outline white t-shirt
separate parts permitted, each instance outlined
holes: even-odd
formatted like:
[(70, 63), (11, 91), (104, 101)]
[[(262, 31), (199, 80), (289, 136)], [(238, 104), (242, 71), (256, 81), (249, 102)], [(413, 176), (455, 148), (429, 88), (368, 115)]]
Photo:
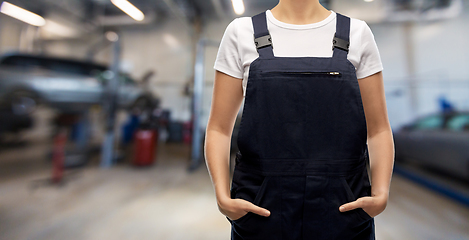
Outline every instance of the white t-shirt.
[[(281, 57), (332, 57), (333, 52), (332, 47), (332, 40), (334, 36), (336, 28), (336, 13), (330, 9), (331, 13), (326, 19), (319, 22), (300, 25), (285, 23), (275, 19), (270, 10), (266, 11), (267, 21), (267, 26), (272, 39), (273, 50), (274, 56)], [(250, 63), (259, 56), (254, 42), (252, 21), (251, 17), (238, 17), (229, 23), (225, 31), (220, 44), (214, 66), (215, 69), (236, 78), (242, 79), (243, 93), (245, 97)], [(355, 66), (357, 77), (358, 79), (366, 77), (383, 70), (383, 67), (373, 33), (365, 21), (349, 17), (351, 21), (350, 27), (348, 60)]]

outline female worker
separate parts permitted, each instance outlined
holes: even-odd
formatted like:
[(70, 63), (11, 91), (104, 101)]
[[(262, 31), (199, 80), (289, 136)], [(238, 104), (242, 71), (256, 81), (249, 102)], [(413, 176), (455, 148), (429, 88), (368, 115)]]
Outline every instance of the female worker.
[[(206, 133), (205, 152), (206, 161), (215, 190), (218, 208), (232, 224), (231, 239), (302, 240), (368, 240), (375, 239), (374, 217), (383, 211), (387, 205), (394, 158), (394, 146), (386, 108), (382, 75), (383, 68), (373, 34), (365, 22), (326, 9), (316, 0), (281, 0), (274, 8), (251, 17), (240, 17), (232, 21), (225, 30), (214, 67), (216, 71), (211, 110)], [(233, 125), (244, 96), (244, 105), (237, 142), (239, 149), (237, 153), (231, 188), (229, 178), (229, 151)], [(367, 170), (367, 161), (370, 167), (371, 182)]]

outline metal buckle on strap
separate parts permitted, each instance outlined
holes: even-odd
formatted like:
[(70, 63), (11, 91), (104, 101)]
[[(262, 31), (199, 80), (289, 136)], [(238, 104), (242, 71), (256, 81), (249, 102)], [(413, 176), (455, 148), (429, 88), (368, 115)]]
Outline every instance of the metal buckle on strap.
[(254, 39), (255, 44), (257, 49), (263, 48), (264, 47), (271, 46), (273, 47), (270, 34), (260, 37)]
[(333, 46), (332, 50), (333, 49), (336, 47), (340, 49), (344, 50), (348, 52), (349, 50), (349, 41), (344, 40), (344, 39), (339, 38), (335, 36), (334, 35), (333, 42)]

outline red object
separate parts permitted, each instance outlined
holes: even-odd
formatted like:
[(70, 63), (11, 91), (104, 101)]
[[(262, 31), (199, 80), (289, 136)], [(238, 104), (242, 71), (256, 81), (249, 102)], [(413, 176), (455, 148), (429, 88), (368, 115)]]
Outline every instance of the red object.
[(192, 120), (184, 123), (183, 124), (183, 142), (186, 144), (191, 144), (192, 134)]
[(65, 151), (65, 144), (67, 140), (67, 135), (65, 130), (62, 130), (56, 135), (54, 139), (53, 152), (53, 163), (52, 176), (52, 180), (54, 183), (58, 183), (62, 180), (63, 176), (64, 167)]
[(150, 165), (154, 163), (155, 157), (155, 152), (157, 143), (157, 139), (158, 131), (156, 130), (152, 130), (138, 129), (135, 134), (135, 150), (134, 148), (135, 153), (133, 163), (135, 165), (141, 166)]

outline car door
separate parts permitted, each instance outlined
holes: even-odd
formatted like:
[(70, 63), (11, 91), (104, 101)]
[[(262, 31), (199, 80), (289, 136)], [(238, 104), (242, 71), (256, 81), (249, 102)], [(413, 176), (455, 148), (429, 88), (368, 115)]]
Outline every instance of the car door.
[(54, 60), (55, 61), (48, 61), (46, 67), (51, 72), (50, 83), (50, 89), (54, 91), (60, 102), (69, 103), (88, 104), (99, 103), (102, 88), (101, 85), (96, 78), (85, 74), (85, 67), (83, 64), (75, 63), (71, 63), (64, 61), (63, 62)]
[(439, 155), (438, 149), (434, 147), (439, 145), (438, 137), (443, 130), (444, 122), (444, 117), (440, 114), (435, 114), (417, 120), (412, 129), (412, 130), (407, 133), (406, 156), (415, 160), (419, 163), (426, 163), (430, 162), (429, 158), (430, 159), (434, 158), (435, 154)]
[(450, 173), (463, 178), (469, 178), (469, 113), (459, 113), (461, 114), (456, 114), (450, 117), (447, 122), (444, 129), (439, 137), (438, 158), (432, 158), (431, 164), (440, 168)]

